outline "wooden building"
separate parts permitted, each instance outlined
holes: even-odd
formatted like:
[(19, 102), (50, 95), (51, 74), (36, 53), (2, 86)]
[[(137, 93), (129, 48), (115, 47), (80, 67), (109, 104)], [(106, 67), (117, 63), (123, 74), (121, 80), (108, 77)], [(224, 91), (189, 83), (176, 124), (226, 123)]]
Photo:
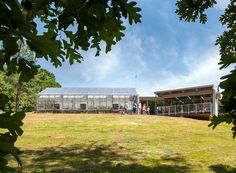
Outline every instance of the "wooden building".
[(200, 86), (184, 88), (168, 90), (158, 91), (154, 92), (157, 98), (157, 110), (156, 110), (158, 115), (179, 116), (194, 117), (204, 119), (209, 119), (212, 114), (218, 115), (218, 99), (217, 99), (215, 90), (213, 85), (203, 85), (205, 86)]

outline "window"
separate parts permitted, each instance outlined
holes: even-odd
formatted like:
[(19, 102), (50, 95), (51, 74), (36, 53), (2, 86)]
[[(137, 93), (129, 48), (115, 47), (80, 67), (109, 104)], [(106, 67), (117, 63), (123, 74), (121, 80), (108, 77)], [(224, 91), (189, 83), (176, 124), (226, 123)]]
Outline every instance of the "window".
[(89, 109), (93, 109), (94, 107), (94, 100), (93, 96), (88, 96), (88, 107)]
[(75, 100), (74, 96), (69, 95), (65, 95), (64, 97), (63, 95), (63, 108), (66, 109), (74, 109), (74, 98)]

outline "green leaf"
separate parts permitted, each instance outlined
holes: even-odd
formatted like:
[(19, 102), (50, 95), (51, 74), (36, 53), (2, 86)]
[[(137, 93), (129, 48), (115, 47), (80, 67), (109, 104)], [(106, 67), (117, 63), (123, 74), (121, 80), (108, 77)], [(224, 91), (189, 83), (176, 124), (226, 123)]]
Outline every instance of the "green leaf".
[(21, 168), (22, 166), (22, 164), (19, 157), (17, 155), (21, 153), (20, 150), (15, 147), (14, 144), (17, 138), (13, 136), (9, 133), (3, 133), (5, 134), (0, 134), (0, 165), (5, 166), (6, 166), (8, 162), (7, 161), (7, 160), (2, 157), (7, 156), (5, 155), (10, 154), (14, 156), (17, 162), (20, 166)]
[(207, 19), (207, 17), (205, 13), (204, 13), (208, 8), (212, 8), (216, 3), (216, 1), (214, 0), (204, 0), (206, 1), (198, 0), (179, 0), (176, 2), (177, 10), (175, 11), (179, 16), (180, 20), (184, 20), (190, 22), (195, 22), (195, 20), (199, 18), (200, 23), (206, 23)]
[(4, 94), (0, 93), (0, 110), (4, 110), (6, 105), (7, 104), (9, 100), (8, 96), (7, 96)]
[(17, 50), (18, 52), (18, 47), (17, 40), (19, 40), (15, 37), (6, 37), (3, 41), (3, 49), (4, 47), (6, 54), (4, 55), (8, 58), (13, 55), (16, 54)]
[(74, 20), (75, 19), (71, 16), (67, 16), (62, 14), (62, 15), (59, 16), (59, 29), (63, 29), (66, 30), (69, 26), (73, 24)]
[(0, 128), (8, 129), (12, 135), (16, 137), (18, 135), (22, 135), (23, 132), (21, 128), (20, 130), (20, 126), (24, 125), (23, 124), (22, 120), (24, 119), (25, 115), (25, 113), (23, 112), (9, 113), (11, 112), (6, 112), (1, 114), (0, 115)]

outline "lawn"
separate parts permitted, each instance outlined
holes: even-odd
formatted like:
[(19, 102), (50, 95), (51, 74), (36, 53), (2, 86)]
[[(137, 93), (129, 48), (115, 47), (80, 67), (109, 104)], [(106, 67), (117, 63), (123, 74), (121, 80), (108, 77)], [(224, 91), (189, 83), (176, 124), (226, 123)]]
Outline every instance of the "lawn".
[[(24, 151), (21, 157), (23, 164), (23, 172), (30, 172), (39, 173), (43, 172), (68, 173), (83, 173), (87, 172), (102, 173), (106, 172), (117, 173), (130, 173), (134, 172), (141, 173), (171, 173), (178, 172), (182, 173), (191, 172), (197, 172), (202, 173), (206, 172), (219, 173), (223, 173), (236, 172), (236, 139), (232, 139), (230, 126), (225, 125), (221, 125), (214, 131), (208, 127), (209, 121), (204, 121), (184, 118), (180, 118), (156, 116), (93, 114), (30, 114), (25, 118), (23, 128), (25, 133), (19, 139), (15, 145)], [(15, 163), (11, 161), (12, 167)]]

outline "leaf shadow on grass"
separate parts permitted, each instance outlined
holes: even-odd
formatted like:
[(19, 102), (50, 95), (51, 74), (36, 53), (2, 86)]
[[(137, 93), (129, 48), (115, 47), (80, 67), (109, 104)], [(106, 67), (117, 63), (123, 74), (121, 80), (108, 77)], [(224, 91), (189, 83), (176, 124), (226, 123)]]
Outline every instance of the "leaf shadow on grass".
[(210, 166), (210, 169), (217, 173), (236, 173), (236, 168), (234, 168), (228, 165), (218, 164)]
[(0, 165), (0, 173), (13, 173), (14, 171), (14, 173), (18, 171), (20, 171), (19, 167), (17, 170), (17, 168), (13, 168), (6, 166), (4, 166)]
[(23, 158), (28, 156), (32, 157), (27, 159), (26, 158), (27, 162), (23, 163), (24, 167), (23, 170), (26, 170), (26, 172), (51, 172), (56, 173), (60, 172), (65, 173), (83, 173), (87, 172), (94, 173), (92, 172), (101, 173), (105, 172), (114, 173), (176, 173), (186, 173), (191, 169), (191, 165), (187, 163), (184, 157), (179, 154), (168, 155), (164, 155), (154, 160), (154, 164), (147, 166), (139, 163), (139, 158), (135, 158), (134, 154), (130, 154), (131, 152), (122, 148), (117, 148), (113, 146), (107, 145), (109, 146), (96, 146), (86, 147), (78, 146), (64, 147), (60, 147), (44, 148), (40, 150), (28, 150), (24, 152)]

